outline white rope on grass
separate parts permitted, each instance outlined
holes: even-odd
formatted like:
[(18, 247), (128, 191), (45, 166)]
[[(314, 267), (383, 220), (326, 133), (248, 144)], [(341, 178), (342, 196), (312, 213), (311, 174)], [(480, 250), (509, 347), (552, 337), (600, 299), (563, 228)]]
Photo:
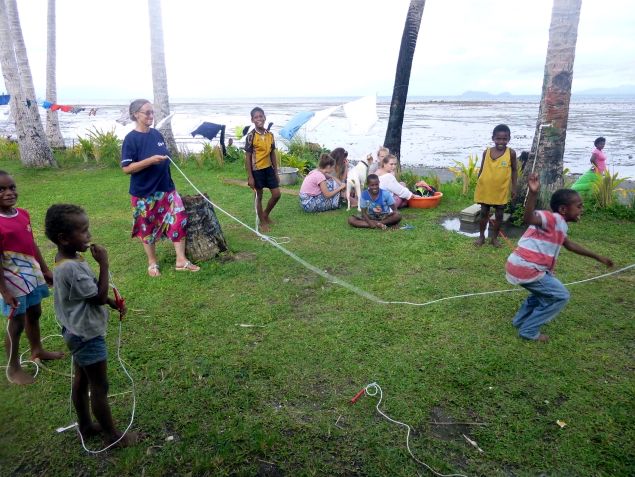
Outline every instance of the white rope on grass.
[(379, 399), (375, 407), (378, 413), (387, 420), (391, 422), (407, 429), (406, 444), (407, 449), (410, 455), (416, 462), (424, 467), (437, 476), (442, 477), (467, 477), (463, 474), (443, 474), (436, 471), (426, 463), (418, 459), (411, 450), (409, 440), (412, 429), (410, 425), (394, 419), (390, 417), (379, 408), (383, 399), (383, 392), (379, 384), (375, 382), (366, 385), (364, 389), (366, 395), (373, 397), (379, 394)]
[[(362, 297), (379, 304), (386, 304), (420, 306), (426, 306), (443, 301), (478, 296), (524, 291), (522, 287), (482, 292), (476, 292), (444, 297), (419, 303), (415, 302), (401, 301), (392, 301), (384, 300), (337, 277), (313, 265), (287, 249), (271, 237), (262, 233), (248, 225), (216, 204), (203, 194), (198, 188), (185, 174), (171, 158), (168, 158), (178, 171), (199, 195), (206, 201), (214, 207), (247, 229), (251, 231), (263, 240), (279, 250), (308, 269), (332, 283), (339, 285)], [(620, 273), (635, 267), (635, 263), (617, 270), (594, 277), (564, 284), (566, 286), (573, 285), (602, 278)]]

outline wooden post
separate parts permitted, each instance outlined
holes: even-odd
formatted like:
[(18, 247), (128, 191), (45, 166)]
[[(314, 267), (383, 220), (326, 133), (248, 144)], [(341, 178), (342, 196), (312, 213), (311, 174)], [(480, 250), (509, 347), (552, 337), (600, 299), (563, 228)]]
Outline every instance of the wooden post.
[(191, 196), (182, 196), (183, 203), (188, 216), (188, 221), (186, 231), (186, 254), (190, 260), (194, 262), (210, 260), (228, 249), (219, 223), (212, 205), (199, 195), (193, 195)]

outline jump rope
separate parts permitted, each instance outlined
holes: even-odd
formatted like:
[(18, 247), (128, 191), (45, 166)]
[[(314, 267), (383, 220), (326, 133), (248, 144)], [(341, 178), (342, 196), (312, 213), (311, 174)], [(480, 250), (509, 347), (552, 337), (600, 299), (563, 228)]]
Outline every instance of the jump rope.
[[(290, 237), (273, 237), (259, 232), (260, 223), (257, 211), (257, 198), (254, 193), (254, 208), (256, 213), (255, 228), (251, 227), (207, 198), (173, 160), (168, 157), (171, 163), (197, 193), (209, 204), (252, 232), (262, 240), (268, 243), (313, 272), (331, 282), (339, 285), (366, 299), (379, 304), (399, 304), (415, 306), (426, 306), (443, 301), (461, 298), (522, 291), (518, 288), (470, 293), (445, 297), (425, 302), (392, 301), (384, 300), (329, 273), (313, 265), (281, 245), (290, 242)], [(84, 450), (89, 453), (96, 454), (106, 451), (121, 441), (132, 426), (136, 408), (136, 396), (134, 382), (125, 365), (120, 353), (121, 347), (122, 325), (123, 316), (120, 310), (119, 328), (117, 344), (117, 357), (121, 367), (131, 383), (132, 390), (120, 394), (132, 393), (133, 402), (129, 424), (119, 438), (104, 448), (95, 451), (87, 448), (77, 423), (58, 428), (56, 432), (62, 432), (76, 426)], [(379, 393), (380, 397), (376, 407), (377, 412), (391, 422), (407, 428), (406, 447), (412, 458), (418, 463), (424, 466), (433, 473), (441, 477), (466, 477), (461, 474), (440, 474), (426, 464), (415, 457), (410, 448), (409, 441), (411, 429), (409, 425), (391, 418), (379, 409), (384, 394), (378, 383), (370, 383), (350, 402), (354, 402), (363, 394), (375, 396)], [(622, 272), (635, 267), (635, 263), (614, 271), (593, 277), (563, 284), (569, 286), (603, 278)], [(110, 276), (110, 283), (118, 306), (123, 306), (124, 301)], [(40, 370), (37, 363), (26, 359), (23, 363), (33, 363), (36, 367), (35, 378)], [(7, 334), (11, 343), (10, 336), (8, 332), (9, 322), (15, 312), (13, 308), (7, 323)], [(72, 417), (72, 390), (69, 400), (69, 412)], [(73, 362), (71, 358), (71, 390), (73, 377)], [(10, 381), (7, 365), (6, 378)], [(509, 244), (509, 240), (503, 236)]]
[[(201, 192), (199, 188), (194, 184), (173, 160), (169, 158), (170, 162), (190, 185), (204, 200), (230, 218), (252, 232), (261, 239), (279, 250), (311, 271), (331, 282), (341, 286), (364, 298), (379, 304), (398, 304), (416, 306), (426, 306), (448, 300), (478, 296), (516, 292), (523, 291), (520, 287), (509, 289), (470, 293), (439, 298), (420, 303), (404, 301), (392, 301), (384, 300), (329, 273), (313, 265), (282, 246), (280, 240), (259, 232), (259, 222), (257, 205), (255, 197), (254, 206), (256, 217), (255, 228), (251, 227), (233, 215), (216, 204)], [(412, 429), (409, 425), (388, 416), (379, 407), (383, 398), (383, 392), (378, 383), (374, 382), (365, 386), (350, 402), (354, 403), (364, 394), (373, 397), (379, 394), (379, 400), (376, 405), (377, 412), (388, 421), (403, 427), (407, 428), (406, 447), (411, 457), (418, 463), (439, 477), (466, 477), (462, 474), (442, 474), (436, 471), (415, 456), (410, 447), (410, 434)], [(635, 267), (635, 263), (619, 269), (593, 277), (564, 284), (566, 287), (603, 278), (620, 273)], [(505, 235), (500, 234), (511, 247), (511, 242)], [(291, 240), (287, 237), (284, 237), (286, 243)]]

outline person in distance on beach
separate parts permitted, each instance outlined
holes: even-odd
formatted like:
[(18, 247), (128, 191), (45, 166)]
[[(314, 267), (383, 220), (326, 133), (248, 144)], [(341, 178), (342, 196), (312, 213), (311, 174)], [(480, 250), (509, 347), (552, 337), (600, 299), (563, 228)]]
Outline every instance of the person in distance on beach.
[[(260, 229), (264, 232), (268, 232), (271, 224), (270, 214), (280, 198), (281, 194), (279, 186), (279, 181), (275, 143), (273, 134), (265, 126), (266, 117), (262, 108), (256, 106), (250, 113), (255, 129), (248, 133), (245, 139), (245, 166), (248, 184), (256, 192), (256, 206)], [(271, 196), (264, 211), (262, 203), (264, 187), (270, 189)]]
[(474, 245), (481, 246), (485, 241), (485, 230), (490, 217), (490, 208), (495, 207), (495, 219), (490, 232), (491, 244), (496, 247), (501, 247), (498, 237), (503, 218), (504, 207), (511, 197), (515, 199), (517, 179), (517, 167), (516, 152), (507, 146), (511, 136), (510, 129), (507, 125), (501, 124), (494, 128), (492, 136), (495, 146), (494, 148), (488, 148), (483, 152), (474, 199), (481, 206), (479, 227), (480, 235)]
[(137, 99), (130, 104), (129, 109), (130, 119), (136, 123), (136, 127), (125, 136), (122, 146), (122, 156), (120, 165), (125, 173), (130, 175), (130, 185), (129, 190), (133, 212), (133, 225), (132, 236), (141, 239), (148, 261), (148, 274), (152, 277), (161, 276), (156, 255), (156, 241), (165, 236), (173, 242), (176, 254), (175, 270), (182, 271), (196, 272), (201, 269), (189, 261), (185, 255), (185, 242), (187, 217), (181, 198), (176, 190), (170, 174), (169, 153), (163, 137), (159, 131), (151, 127), (154, 121), (154, 112), (152, 103), (144, 99)]

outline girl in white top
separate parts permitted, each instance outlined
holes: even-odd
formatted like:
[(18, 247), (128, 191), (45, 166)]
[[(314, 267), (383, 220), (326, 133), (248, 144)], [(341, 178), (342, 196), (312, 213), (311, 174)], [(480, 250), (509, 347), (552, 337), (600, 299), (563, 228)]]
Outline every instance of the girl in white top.
[(397, 160), (396, 156), (390, 154), (384, 157), (379, 168), (376, 173), (379, 178), (381, 189), (391, 192), (395, 201), (395, 206), (398, 208), (406, 207), (410, 198), (412, 198), (413, 194), (403, 183), (398, 182), (394, 174), (397, 166)]

